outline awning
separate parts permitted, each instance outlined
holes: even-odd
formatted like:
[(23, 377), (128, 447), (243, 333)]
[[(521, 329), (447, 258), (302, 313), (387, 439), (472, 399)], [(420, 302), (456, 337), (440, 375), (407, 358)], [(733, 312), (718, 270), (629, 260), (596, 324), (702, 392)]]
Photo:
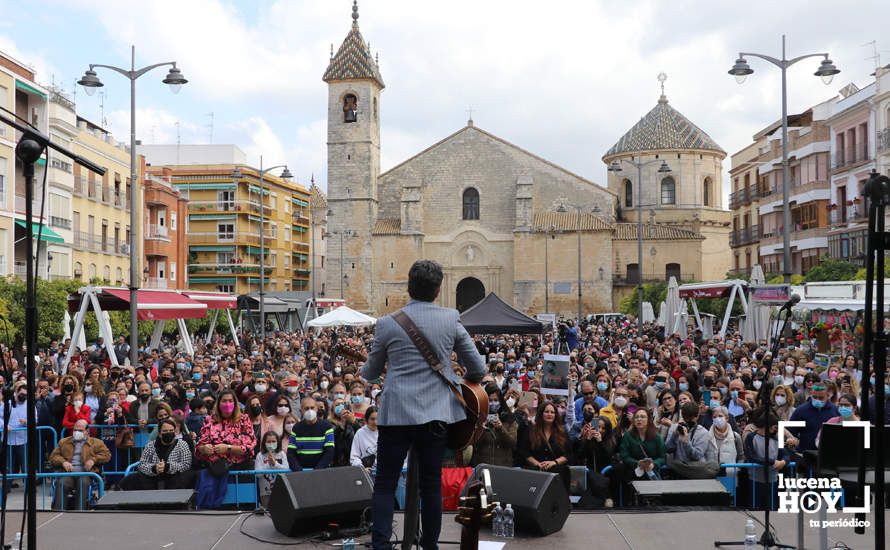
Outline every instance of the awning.
[[(207, 310), (207, 305), (193, 300), (172, 290), (137, 290), (137, 314), (139, 320), (166, 320), (204, 317)], [(124, 311), (130, 308), (130, 290), (125, 288), (117, 288), (97, 287), (96, 291), (100, 306), (105, 311)], [(69, 311), (76, 311), (79, 300), (82, 296), (72, 295), (77, 297), (72, 310), (72, 300), (69, 299)]]
[(180, 191), (199, 190), (236, 190), (238, 186), (234, 183), (178, 183), (173, 185), (173, 187)]
[[(251, 246), (247, 246), (246, 249), (248, 254), (255, 255), (259, 256), (260, 254), (261, 249), (258, 247)], [(265, 249), (265, 253), (267, 256), (270, 254), (271, 250), (268, 246)]]
[(190, 275), (188, 279), (190, 284), (205, 284), (228, 285), (235, 285), (237, 280), (233, 277), (203, 277), (192, 275)]
[[(45, 226), (44, 225), (41, 232), (41, 224), (37, 223), (32, 223), (32, 234), (36, 237), (39, 233), (41, 241), (56, 243), (64, 243), (64, 240), (62, 236)], [(19, 227), (26, 228), (26, 222), (23, 220), (14, 220)]]
[(308, 207), (309, 203), (308, 202), (295, 197), (292, 197), (292, 202), (297, 205), (304, 207)]
[(743, 288), (747, 287), (747, 282), (742, 280), (725, 280), (727, 281), (684, 284), (679, 287), (679, 296), (682, 298), (711, 298), (728, 297), (733, 287), (738, 284), (741, 284)]
[[(260, 193), (260, 189), (258, 186), (254, 185), (249, 185), (249, 192), (251, 193), (255, 193), (259, 194)], [(266, 196), (270, 194), (269, 190), (264, 188), (263, 190), (262, 188), (262, 194)]]
[(219, 220), (232, 221), (236, 220), (236, 215), (232, 214), (231, 215), (221, 214), (190, 214), (189, 219), (194, 221), (207, 220)]
[[(845, 311), (854, 312), (865, 310), (865, 300), (834, 299), (809, 299), (801, 301), (792, 308), (796, 311), (808, 310), (823, 311), (834, 311), (841, 312)], [(890, 310), (890, 301), (885, 300), (884, 305), (884, 310)]]
[(180, 293), (191, 299), (206, 305), (208, 309), (233, 309), (237, 308), (237, 296), (223, 293), (184, 290)]
[(235, 252), (235, 246), (229, 245), (230, 246), (220, 245), (194, 245), (189, 247), (189, 250), (193, 252)]
[[(265, 313), (286, 313), (294, 308), (287, 302), (278, 298), (266, 295), (264, 297), (264, 309)], [(242, 295), (238, 297), (238, 304), (241, 310), (259, 310), (259, 296), (256, 294)]]
[(16, 87), (22, 90), (39, 96), (45, 100), (47, 99), (47, 94), (21, 81), (16, 80)]

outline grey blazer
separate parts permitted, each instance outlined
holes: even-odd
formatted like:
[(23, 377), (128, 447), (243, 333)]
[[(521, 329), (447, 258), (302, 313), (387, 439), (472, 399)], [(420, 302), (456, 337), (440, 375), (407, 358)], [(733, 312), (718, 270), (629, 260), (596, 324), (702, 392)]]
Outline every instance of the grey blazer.
[[(366, 363), (362, 370), (362, 377), (369, 381), (381, 377), (386, 366), (386, 376), (382, 391), (378, 396), (378, 424), (383, 426), (418, 425), (433, 421), (452, 423), (465, 419), (465, 412), (446, 385), (432, 369), (403, 329), (389, 315), (377, 320), (374, 340)], [(402, 309), (420, 329), (445, 367), (442, 372), (456, 384), (461, 380), (450, 367), (452, 350), (456, 352), (460, 363), (466, 368), (466, 380), (479, 382), (486, 372), (482, 358), (466, 330), (459, 322), (457, 310), (440, 307), (432, 303), (412, 300)]]

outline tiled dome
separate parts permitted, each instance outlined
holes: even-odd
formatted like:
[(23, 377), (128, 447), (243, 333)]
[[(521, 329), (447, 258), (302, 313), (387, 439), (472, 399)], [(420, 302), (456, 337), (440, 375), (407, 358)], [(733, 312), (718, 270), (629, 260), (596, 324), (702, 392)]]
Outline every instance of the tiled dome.
[(684, 149), (699, 150), (711, 150), (725, 155), (725, 151), (709, 136), (678, 111), (670, 106), (666, 97), (662, 95), (655, 107), (638, 122), (610, 148), (603, 158), (627, 153)]

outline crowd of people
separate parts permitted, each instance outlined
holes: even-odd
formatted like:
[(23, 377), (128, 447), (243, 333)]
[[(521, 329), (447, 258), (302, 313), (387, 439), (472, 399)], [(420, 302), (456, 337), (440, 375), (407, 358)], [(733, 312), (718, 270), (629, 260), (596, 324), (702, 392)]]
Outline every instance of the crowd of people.
[[(814, 363), (814, 355), (790, 339), (773, 358), (765, 342), (743, 342), (737, 333), (705, 339), (698, 331), (687, 338), (665, 334), (652, 324), (639, 331), (632, 319), (615, 319), (601, 323), (568, 323), (566, 330), (534, 335), (476, 335), (473, 339), (489, 370), (482, 381), (490, 401), (484, 434), (470, 449), (446, 459), (448, 465), (492, 464), (555, 472), (572, 491), (570, 466), (586, 466), (585, 503), (607, 507), (616, 506), (631, 480), (666, 478), (692, 479), (740, 476), (739, 491), (752, 482), (764, 485), (788, 468), (795, 452), (817, 449), (822, 423), (857, 419), (863, 399), (860, 382), (875, 375), (850, 354), (826, 366)], [(313, 333), (269, 331), (265, 340), (243, 333), (240, 348), (219, 334), (210, 341), (196, 340), (194, 356), (172, 341), (158, 349), (142, 349), (139, 364), (113, 367), (104, 346), (93, 344), (63, 364), (69, 341), (53, 343), (39, 354), (37, 417), (40, 426), (51, 426), (60, 438), (54, 447), (41, 437), (46, 465), (59, 472), (103, 472), (107, 486), (122, 489), (198, 488), (198, 506), (209, 509), (221, 504), (229, 472), (248, 470), (303, 470), (352, 465), (373, 469), (377, 450), (377, 405), (387, 396), (385, 376), (367, 381), (360, 376), (362, 362), (330, 353), (336, 343), (369, 348), (374, 329), (354, 329)], [(11, 376), (14, 402), (1, 410), (9, 428), (9, 472), (24, 471), (24, 435), (25, 413), (25, 376), (22, 356), (5, 350), (3, 386)], [(545, 356), (559, 349), (571, 357), (566, 395), (553, 395), (541, 387)], [(82, 498), (84, 478), (73, 477), (56, 492), (58, 507)], [(784, 448), (777, 447), (777, 420), (802, 420), (806, 426), (787, 433)], [(259, 477), (259, 499), (267, 501), (273, 475)], [(770, 470), (721, 466), (744, 462), (762, 463), (766, 452)], [(123, 469), (138, 460), (137, 470), (124, 478)], [(126, 359), (124, 342), (112, 349)], [(890, 394), (890, 378), (877, 382)], [(419, 399), (451, 399), (448, 393)], [(757, 490), (758, 499), (768, 498), (768, 491)], [(765, 414), (762, 399), (773, 405)], [(764, 507), (766, 500), (747, 504)], [(768, 381), (769, 394), (760, 391)]]

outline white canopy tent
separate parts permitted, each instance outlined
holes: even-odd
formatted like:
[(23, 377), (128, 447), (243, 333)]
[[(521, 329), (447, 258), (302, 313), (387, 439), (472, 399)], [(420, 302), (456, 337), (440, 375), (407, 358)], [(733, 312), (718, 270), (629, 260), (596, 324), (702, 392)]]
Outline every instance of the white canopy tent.
[(679, 298), (688, 299), (691, 303), (696, 322), (696, 328), (703, 329), (702, 319), (697, 307), (696, 298), (715, 298), (728, 297), (727, 306), (723, 317), (719, 335), (724, 338), (727, 329), (730, 316), (736, 297), (738, 297), (742, 305), (744, 313), (748, 314), (748, 305), (745, 293), (747, 282), (743, 280), (735, 279), (725, 281), (684, 284), (679, 287)]
[[(768, 341), (770, 336), (770, 305), (754, 299), (751, 299), (751, 306), (748, 310), (745, 320), (742, 334), (744, 342), (755, 342)], [(750, 284), (753, 287), (766, 285), (765, 275), (760, 265), (756, 264), (753, 268), (751, 273)]]
[(679, 287), (676, 278), (672, 276), (669, 280), (667, 290), (664, 311), (665, 334), (667, 335), (676, 333), (680, 331), (680, 326), (683, 320), (681, 315), (685, 310), (679, 296)]
[(656, 325), (658, 326), (665, 327), (667, 323), (666, 320), (666, 316), (667, 312), (666, 307), (666, 302), (662, 301), (660, 304), (658, 317), (656, 320)]
[(643, 302), (643, 322), (646, 323), (655, 321), (655, 317), (653, 307), (650, 302)]
[(311, 320), (306, 324), (310, 327), (316, 327), (320, 328), (338, 326), (368, 326), (376, 323), (376, 319), (372, 317), (352, 309), (344, 305), (337, 308), (330, 312)]

